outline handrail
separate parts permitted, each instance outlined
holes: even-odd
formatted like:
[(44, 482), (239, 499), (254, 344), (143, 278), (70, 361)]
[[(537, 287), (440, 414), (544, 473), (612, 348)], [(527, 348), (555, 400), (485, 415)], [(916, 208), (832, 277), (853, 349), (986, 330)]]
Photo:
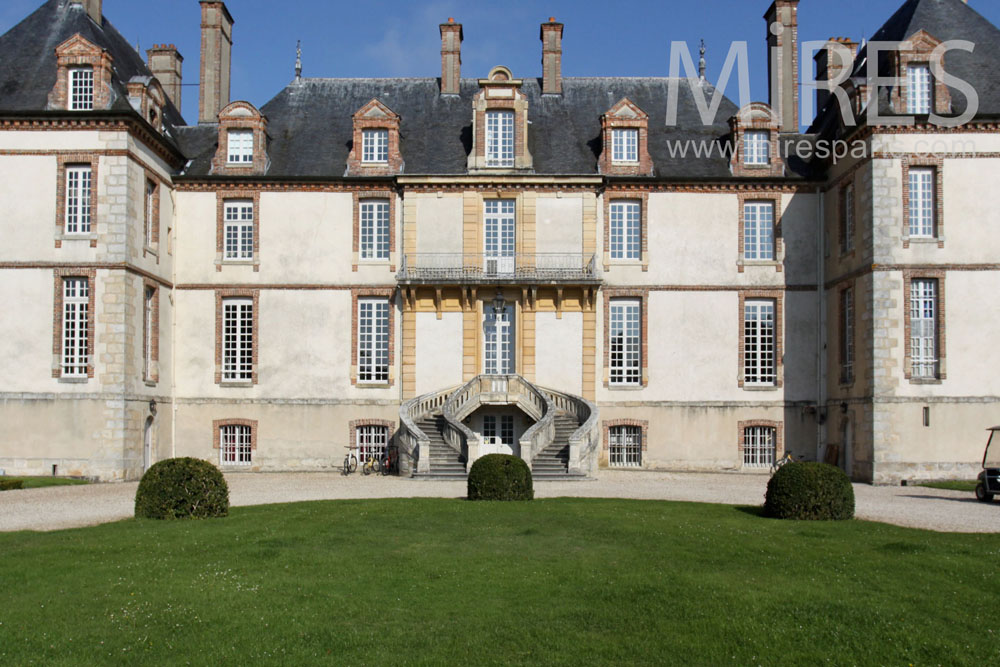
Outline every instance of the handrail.
[(516, 253), (508, 255), (479, 253), (444, 253), (423, 252), (402, 254), (398, 275), (398, 280), (443, 279), (457, 280), (478, 279), (554, 279), (585, 280), (598, 278), (597, 271), (596, 255), (592, 253)]
[(397, 440), (401, 445), (401, 453), (416, 461), (416, 469), (422, 472), (429, 471), (429, 452), (430, 440), (416, 424), (417, 420), (433, 412), (443, 404), (455, 388), (450, 388), (441, 391), (428, 393), (408, 400), (401, 405), (399, 411), (401, 427), (397, 433)]
[(569, 438), (569, 460), (568, 464), (569, 472), (582, 472), (592, 475), (596, 458), (591, 455), (599, 443), (599, 431), (598, 426), (599, 410), (596, 404), (582, 397), (569, 394), (546, 388), (541, 389), (549, 396), (557, 407), (576, 416), (580, 425)]

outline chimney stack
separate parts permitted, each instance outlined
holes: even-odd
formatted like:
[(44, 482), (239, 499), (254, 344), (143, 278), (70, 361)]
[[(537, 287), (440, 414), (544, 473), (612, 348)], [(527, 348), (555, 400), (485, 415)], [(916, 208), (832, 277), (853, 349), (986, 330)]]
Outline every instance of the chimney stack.
[(464, 38), (461, 24), (455, 23), (453, 18), (449, 17), (448, 22), (440, 25), (442, 66), (441, 85), (441, 95), (458, 95), (460, 91), (461, 59), (461, 44)]
[(230, 102), (230, 78), (233, 19), (223, 2), (218, 0), (200, 0), (201, 10), (201, 61), (199, 111), (199, 122), (217, 122), (219, 112)]
[[(815, 78), (817, 82), (822, 82), (835, 80), (842, 76), (844, 70), (851, 70), (858, 51), (858, 44), (850, 39), (842, 37), (831, 37), (824, 46), (814, 57), (816, 72)], [(823, 108), (833, 93), (829, 90), (817, 88), (816, 93), (817, 112)]]
[(542, 55), (543, 76), (542, 81), (542, 94), (562, 94), (561, 77), (562, 40), (564, 24), (556, 22), (554, 17), (550, 17), (549, 21), (540, 25), (540, 38), (543, 44)]
[(159, 81), (168, 97), (177, 109), (181, 111), (182, 67), (183, 58), (174, 44), (168, 44), (158, 45), (154, 44), (153, 48), (147, 50), (147, 65), (151, 72)]
[(784, 132), (799, 132), (799, 70), (798, 31), (797, 11), (800, 0), (775, 0), (764, 16), (767, 23), (768, 61), (769, 69), (769, 103), (773, 111), (781, 119), (780, 130)]
[(71, 0), (72, 3), (82, 5), (85, 10), (91, 18), (96, 22), (98, 26), (102, 26), (102, 0)]

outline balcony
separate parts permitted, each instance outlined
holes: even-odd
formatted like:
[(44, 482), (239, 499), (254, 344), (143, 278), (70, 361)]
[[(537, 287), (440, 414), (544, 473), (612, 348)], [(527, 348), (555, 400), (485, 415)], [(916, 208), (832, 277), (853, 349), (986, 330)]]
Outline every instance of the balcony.
[(601, 282), (595, 255), (579, 253), (539, 253), (498, 256), (485, 254), (441, 253), (411, 253), (403, 256), (397, 280), (401, 284), (565, 284), (592, 284)]

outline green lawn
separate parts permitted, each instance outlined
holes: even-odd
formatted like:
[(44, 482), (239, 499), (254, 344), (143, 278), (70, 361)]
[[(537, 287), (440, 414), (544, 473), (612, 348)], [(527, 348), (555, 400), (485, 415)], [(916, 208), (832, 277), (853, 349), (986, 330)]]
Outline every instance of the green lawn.
[(978, 480), (948, 480), (944, 481), (921, 482), (918, 486), (949, 490), (974, 492)]
[(34, 488), (52, 486), (89, 484), (88, 480), (59, 477), (39, 476), (33, 477), (0, 476), (0, 480), (23, 480), (23, 488)]
[(865, 522), (786, 522), (761, 518), (756, 509), (653, 501), (563, 499), (516, 503), (472, 503), (460, 500), (412, 499), (320, 502), (236, 508), (227, 519), (173, 522), (129, 521), (61, 532), (0, 534), (0, 664), (332, 664), (681, 664), (983, 665), (1000, 663), (1000, 617), (993, 604), (1000, 594), (1000, 535), (940, 534)]

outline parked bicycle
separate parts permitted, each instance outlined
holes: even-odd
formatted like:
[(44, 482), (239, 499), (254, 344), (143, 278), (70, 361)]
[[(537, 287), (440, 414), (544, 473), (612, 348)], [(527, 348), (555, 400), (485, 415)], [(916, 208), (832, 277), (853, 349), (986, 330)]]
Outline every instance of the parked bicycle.
[(791, 453), (786, 451), (784, 455), (780, 458), (775, 461), (771, 466), (771, 474), (774, 474), (779, 468), (788, 463), (796, 462), (796, 460)]
[(348, 475), (356, 471), (358, 466), (358, 459), (354, 452), (354, 448), (350, 447), (347, 447), (348, 451), (343, 463), (342, 475)]
[(398, 473), (398, 449), (395, 447), (388, 447), (381, 456), (380, 461), (381, 471), (383, 475), (388, 475), (394, 473)]
[(372, 454), (369, 454), (365, 460), (364, 464), (362, 467), (362, 471), (364, 475), (368, 475), (372, 473), (378, 474), (381, 470), (381, 466), (379, 458)]

